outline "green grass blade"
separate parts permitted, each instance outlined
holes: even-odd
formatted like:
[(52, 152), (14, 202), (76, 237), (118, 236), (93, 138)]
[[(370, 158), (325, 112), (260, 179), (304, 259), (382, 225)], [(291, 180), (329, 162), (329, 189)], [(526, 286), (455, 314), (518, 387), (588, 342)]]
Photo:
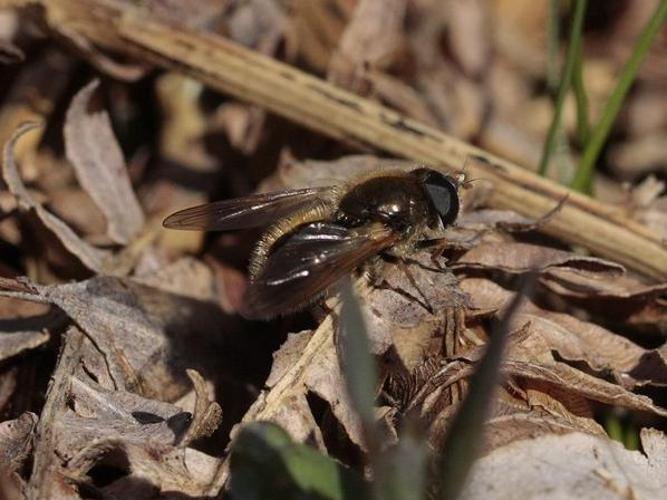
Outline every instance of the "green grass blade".
[(571, 185), (573, 189), (583, 192), (591, 192), (594, 167), (604, 144), (626, 96), (649, 49), (657, 34), (667, 18), (667, 0), (661, 0), (649, 21), (640, 35), (633, 52), (622, 72), (618, 82), (607, 104), (599, 122), (593, 131), (582, 157), (574, 179)]
[(295, 443), (283, 429), (273, 423), (265, 422), (254, 422), (243, 427), (234, 441), (231, 449), (230, 468), (231, 476), (229, 497), (234, 500), (263, 500), (269, 498), (277, 500), (311, 499), (316, 498), (322, 500), (371, 500), (369, 486), (360, 475), (334, 460), (303, 444)]
[(407, 432), (403, 432), (397, 445), (383, 453), (377, 463), (376, 477), (379, 479), (376, 490), (376, 498), (384, 500), (424, 500), (426, 489), (427, 449), (425, 439), (421, 436)]
[(342, 306), (340, 320), (339, 351), (348, 394), (355, 409), (360, 417), (374, 478), (372, 489), (375, 500), (422, 500), (425, 489), (425, 473), (426, 453), (424, 442), (413, 438), (408, 434), (402, 436), (397, 446), (383, 451), (376, 421), (374, 404), (377, 390), (377, 370), (374, 357), (370, 351), (370, 342), (360, 306), (348, 281), (341, 289)]
[(576, 121), (577, 125), (576, 132), (577, 142), (582, 148), (587, 144), (590, 136), (590, 126), (588, 114), (588, 101), (585, 89), (583, 77), (583, 45), (580, 40), (577, 51), (572, 83), (575, 95), (576, 103)]
[(371, 453), (377, 451), (378, 446), (376, 433), (374, 404), (377, 387), (377, 370), (374, 359), (370, 351), (370, 345), (365, 324), (360, 306), (353, 292), (351, 284), (348, 280), (341, 290), (342, 306), (340, 320), (339, 350), (341, 367), (345, 379), (347, 391), (353, 406), (360, 417), (367, 446)]
[(587, 0), (575, 0), (575, 7), (571, 29), (568, 48), (565, 65), (559, 87), (555, 105), (554, 116), (549, 129), (538, 168), (539, 175), (545, 175), (549, 164), (550, 159), (557, 144), (557, 139), (561, 121), (562, 111), (567, 93), (571, 87), (573, 75), (577, 57), (578, 47), (581, 42), (584, 14), (586, 8)]
[(559, 75), (558, 54), (559, 56), (560, 36), (560, 0), (549, 0), (549, 11), (547, 55), (546, 79), (549, 90), (555, 95), (558, 87)]
[(493, 396), (500, 378), (500, 367), (510, 325), (510, 320), (519, 307), (524, 296), (534, 286), (535, 278), (532, 274), (527, 277), (521, 290), (507, 307), (501, 319), (493, 330), (484, 356), (470, 380), (468, 392), (449, 428), (445, 440), (440, 470), (439, 498), (448, 500), (455, 499), (460, 495), (471, 468), (478, 455), (483, 440), (483, 425), (491, 407)]

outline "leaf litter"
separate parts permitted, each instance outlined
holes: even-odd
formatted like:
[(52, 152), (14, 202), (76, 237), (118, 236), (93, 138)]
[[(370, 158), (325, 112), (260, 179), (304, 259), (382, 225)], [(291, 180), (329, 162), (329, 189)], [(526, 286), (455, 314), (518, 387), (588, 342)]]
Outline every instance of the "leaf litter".
[[(339, 299), (333, 294), (311, 313), (259, 325), (239, 318), (246, 258), (256, 234), (169, 237), (156, 229), (164, 214), (209, 197), (308, 186), (325, 186), (374, 169), (413, 169), (415, 163), (363, 154), (349, 145), (334, 147), (315, 135), (305, 148), (301, 131), (250, 105), (209, 95), (202, 85), (175, 74), (160, 75), (157, 83), (140, 82), (148, 67), (113, 60), (85, 43), (73, 43), (99, 71), (134, 84), (93, 79), (72, 97), (62, 118), (47, 110), (39, 144), (22, 141), (39, 126), (22, 124), (4, 144), (2, 174), (11, 199), (3, 205), (0, 235), (11, 259), (2, 264), (0, 334), (1, 473), (18, 493), (33, 498), (216, 496), (229, 489), (251, 495), (260, 481), (280, 481), (277, 470), (302, 486), (313, 478), (299, 476), (313, 464), (364, 496), (369, 476), (387, 482), (387, 470), (415, 471), (411, 481), (427, 483), (407, 461), (436, 464), (500, 317), (517, 296), (519, 278), (536, 271), (536, 292), (523, 300), (508, 322), (507, 346), (482, 435), (482, 449), (461, 498), (512, 497), (518, 490), (530, 495), (658, 498), (664, 487), (667, 364), (665, 284), (631, 273), (619, 264), (573, 250), (539, 233), (562, 203), (538, 220), (487, 207), (485, 200), (494, 187), (480, 181), (462, 193), (464, 212), (439, 244), (420, 250), (402, 266), (384, 261), (370, 280), (355, 274), (353, 283), (377, 376), (371, 383), (372, 422), (359, 418), (360, 396), (350, 394)], [(221, 31), (260, 52), (305, 65), (338, 84), (479, 144), (530, 164), (532, 138), (548, 127), (527, 89), (545, 53), (528, 41), (546, 13), (532, 2), (494, 2), (501, 28), (491, 36), (485, 28), (491, 14), (482, 2), (448, 2), (445, 10), (431, 2), (329, 0), (287, 9), (282, 2), (265, 1), (236, 6), (213, 3), (183, 13), (170, 2), (150, 2), (151, 15), (203, 31)], [(631, 192), (630, 215), (663, 235), (664, 183), (648, 180)], [(627, 143), (610, 155), (611, 171), (645, 172), (652, 156), (629, 165), (627, 151), (639, 147), (640, 132), (659, 135), (660, 116), (653, 125), (629, 124)], [(154, 85), (165, 115), (160, 143), (145, 131), (129, 133), (128, 115), (150, 129), (141, 92)], [(611, 439), (599, 414), (622, 415), (639, 428), (642, 451), (632, 451)], [(486, 95), (485, 78), (502, 80), (508, 92)], [(66, 264), (58, 268), (35, 249), (37, 241)], [(21, 46), (2, 41), (2, 49), (14, 59), (25, 57)], [(52, 135), (64, 137), (64, 147), (44, 153)], [(30, 390), (43, 395), (30, 403), (19, 393)], [(109, 111), (102, 110), (97, 98), (108, 97)], [(642, 78), (654, 85), (659, 76), (648, 72)]]

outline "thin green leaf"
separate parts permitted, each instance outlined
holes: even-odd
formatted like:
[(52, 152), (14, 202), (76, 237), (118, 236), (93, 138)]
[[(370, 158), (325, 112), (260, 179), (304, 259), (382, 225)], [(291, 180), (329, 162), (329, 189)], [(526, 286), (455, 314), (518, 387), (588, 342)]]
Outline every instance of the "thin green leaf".
[(587, 144), (590, 136), (590, 126), (588, 114), (588, 102), (583, 77), (583, 47), (580, 39), (577, 51), (573, 76), (573, 86), (576, 102), (576, 134), (578, 144), (583, 147)]
[(573, 189), (583, 192), (591, 192), (594, 167), (598, 159), (599, 155), (628, 92), (637, 75), (640, 66), (661, 27), (667, 18), (667, 0), (661, 0), (657, 6), (654, 13), (642, 32), (635, 46), (633, 53), (624, 68), (617, 84), (604, 110), (602, 117), (595, 128), (583, 154), (574, 179), (571, 185)]
[(360, 417), (367, 446), (371, 453), (378, 450), (378, 442), (376, 434), (374, 402), (377, 388), (377, 371), (374, 358), (370, 352), (370, 344), (361, 309), (348, 280), (341, 290), (342, 306), (340, 320), (339, 353), (346, 386), (352, 405)]
[(619, 442), (623, 442), (623, 430), (621, 422), (619, 417), (615, 414), (611, 414), (606, 417), (605, 423), (605, 430), (610, 438), (614, 440)]
[(629, 450), (640, 450), (640, 439), (639, 430), (633, 422), (629, 422), (627, 425), (625, 430), (624, 443), (625, 448)]
[(276, 425), (268, 422), (254, 422), (244, 427), (234, 441), (231, 452), (230, 467), (231, 476), (230, 485), (230, 495), (231, 499), (254, 500), (263, 500), (269, 498), (277, 500), (295, 500), (304, 499), (335, 500), (370, 499), (368, 484), (356, 473), (334, 460), (305, 445), (295, 443), (283, 429)]
[(584, 14), (586, 8), (587, 0), (576, 0), (574, 13), (565, 65), (558, 92), (557, 99), (555, 105), (554, 116), (548, 132), (538, 170), (541, 175), (545, 175), (552, 155), (557, 143), (558, 131), (560, 127), (563, 106), (568, 92), (571, 86), (578, 48), (581, 42)]
[(408, 435), (403, 436), (396, 447), (386, 450), (381, 450), (381, 442), (377, 425), (374, 405), (377, 389), (377, 371), (374, 358), (370, 352), (370, 344), (361, 309), (348, 280), (341, 289), (342, 304), (339, 342), (342, 367), (347, 389), (352, 405), (360, 416), (370, 464), (373, 471), (373, 497), (377, 500), (422, 500), (425, 487), (425, 469), (426, 455), (423, 443), (413, 439)]
[(555, 94), (558, 87), (559, 64), (558, 66), (560, 41), (560, 0), (549, 0), (549, 4), (548, 31), (546, 79), (549, 90)]
[(456, 499), (462, 490), (471, 468), (479, 453), (483, 437), (483, 425), (491, 407), (493, 395), (500, 380), (500, 367), (509, 329), (511, 319), (519, 307), (523, 298), (533, 287), (536, 277), (531, 274), (526, 279), (520, 292), (516, 294), (506, 309), (501, 319), (493, 329), (485, 354), (470, 381), (467, 395), (449, 428), (445, 440), (440, 470), (439, 493), (441, 499)]
[(425, 441), (422, 437), (408, 432), (404, 432), (398, 444), (383, 454), (377, 462), (376, 476), (382, 477), (376, 488), (376, 497), (385, 500), (421, 500), (425, 499), (426, 483), (426, 462), (427, 453)]

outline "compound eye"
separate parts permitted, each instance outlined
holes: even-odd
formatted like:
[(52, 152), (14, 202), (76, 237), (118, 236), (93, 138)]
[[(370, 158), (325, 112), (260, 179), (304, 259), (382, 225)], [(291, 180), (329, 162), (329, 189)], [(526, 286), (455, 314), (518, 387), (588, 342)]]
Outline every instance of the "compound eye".
[(444, 227), (448, 226), (456, 220), (460, 208), (460, 204), (457, 187), (457, 182), (452, 178), (435, 171), (429, 171), (424, 178), (423, 185), (425, 191), (433, 207), (438, 214)]

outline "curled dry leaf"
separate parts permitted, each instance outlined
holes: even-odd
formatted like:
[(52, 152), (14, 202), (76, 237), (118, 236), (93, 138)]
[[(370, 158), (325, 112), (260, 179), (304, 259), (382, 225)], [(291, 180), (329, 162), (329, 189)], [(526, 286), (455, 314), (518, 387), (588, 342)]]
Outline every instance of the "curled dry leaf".
[[(30, 487), (36, 492), (46, 493), (55, 481), (63, 481), (95, 490), (124, 491), (139, 478), (149, 491), (162, 491), (177, 487), (192, 494), (202, 495), (209, 484), (218, 460), (177, 444), (190, 432), (191, 415), (174, 405), (143, 397), (126, 391), (105, 388), (90, 378), (91, 357), (99, 356), (99, 349), (77, 327), (71, 327), (63, 339), (64, 345), (40, 420), (40, 435)], [(99, 466), (118, 470), (118, 475), (112, 480), (97, 484), (95, 468)]]
[(508, 445), (513, 442), (534, 439), (546, 435), (562, 435), (574, 432), (584, 432), (607, 439), (607, 435), (604, 430), (591, 419), (587, 419), (570, 414), (563, 408), (559, 408), (560, 415), (550, 414), (546, 412), (514, 412), (509, 415), (504, 415), (498, 411), (499, 415), (488, 420), (485, 427), (485, 440), (484, 449), (487, 454), (494, 450)]
[(30, 284), (31, 292), (0, 291), (0, 295), (15, 296), (19, 294), (24, 299), (56, 305), (81, 327), (105, 355), (105, 372), (112, 382), (112, 387), (121, 388), (164, 400), (175, 400), (190, 388), (184, 373), (189, 366), (203, 367), (209, 363), (209, 367), (218, 361), (214, 356), (217, 335), (211, 333), (211, 324), (218, 324), (221, 328), (224, 323), (221, 313), (215, 304), (163, 291), (137, 283), (132, 280), (110, 277), (97, 277), (82, 282), (47, 286)]
[(554, 362), (549, 364), (507, 360), (503, 365), (503, 371), (507, 374), (534, 382), (543, 383), (574, 395), (583, 397), (587, 399), (639, 411), (649, 412), (662, 417), (667, 417), (667, 409), (656, 406), (648, 397), (631, 393), (622, 387), (587, 374), (564, 363)]
[(6, 471), (15, 472), (22, 468), (26, 460), (32, 453), (34, 434), (38, 418), (34, 413), (26, 412), (19, 416), (18, 418), (0, 423), (0, 448), (2, 452), (0, 455), (0, 468)]
[(598, 437), (579, 433), (541, 436), (535, 439), (519, 441), (497, 449), (477, 462), (461, 497), (465, 499), (492, 498), (515, 498), (519, 491), (523, 497), (538, 498), (577, 498), (592, 499), (661, 498), (667, 485), (667, 463), (664, 458), (667, 447), (667, 439), (663, 433), (652, 429), (645, 429), (640, 433), (644, 452), (626, 450), (621, 444)]
[[(0, 304), (0, 362), (28, 350), (44, 345), (50, 339), (50, 332), (60, 321), (59, 314), (49, 310), (48, 306), (41, 304), (36, 304), (16, 299), (4, 298)], [(17, 292), (29, 292), (29, 288), (26, 284), (18, 283), (14, 287)], [(9, 289), (13, 280), (9, 279)]]
[(27, 350), (33, 349), (42, 345), (48, 341), (50, 336), (48, 332), (43, 330), (30, 330), (26, 331), (4, 331), (0, 332), (0, 362)]
[(39, 127), (39, 124), (27, 123), (18, 128), (4, 147), (3, 156), (3, 178), (11, 193), (16, 197), (19, 207), (24, 211), (33, 210), (39, 219), (58, 239), (69, 252), (76, 257), (88, 268), (94, 271), (102, 273), (110, 269), (112, 256), (111, 252), (95, 248), (80, 238), (68, 225), (44, 208), (42, 204), (35, 199), (22, 182), (14, 157), (14, 147), (19, 138), (29, 131)]
[(99, 85), (99, 81), (95, 80), (86, 86), (74, 97), (67, 113), (64, 130), (66, 154), (73, 166), (80, 184), (93, 199), (107, 219), (107, 234), (116, 243), (125, 244), (138, 235), (144, 224), (144, 215), (132, 188), (120, 147), (115, 138), (108, 114), (104, 111), (92, 109), (92, 97)]
[(96, 439), (122, 438), (123, 441), (142, 444), (148, 441), (164, 444), (174, 445), (185, 435), (191, 420), (190, 414), (173, 405), (152, 399), (147, 399), (126, 391), (105, 389), (91, 380), (85, 380), (72, 376), (68, 381), (68, 406), (60, 416), (60, 425), (73, 431), (63, 432), (62, 441), (59, 446), (63, 448), (60, 452), (63, 457), (70, 458), (74, 452), (83, 448)]
[(188, 369), (187, 374), (193, 384), (196, 395), (195, 405), (192, 420), (188, 428), (187, 432), (180, 441), (181, 446), (187, 446), (197, 439), (208, 436), (214, 432), (219, 425), (222, 418), (222, 410), (219, 404), (212, 400), (205, 380), (196, 370)]
[(543, 273), (548, 273), (554, 268), (558, 269), (563, 268), (579, 274), (593, 274), (597, 276), (616, 277), (624, 273), (625, 269), (621, 265), (598, 258), (582, 256), (561, 250), (523, 243), (506, 242), (499, 248), (497, 244), (480, 244), (471, 249), (454, 263), (454, 268), (486, 269), (499, 270), (510, 273), (522, 273), (537, 270)]
[(561, 209), (567, 198), (564, 198), (559, 204), (543, 216), (538, 219), (532, 219), (521, 215), (513, 211), (492, 209), (479, 209), (462, 213), (457, 220), (457, 226), (484, 229), (498, 228), (510, 232), (523, 232), (535, 230), (548, 221)]
[[(529, 301), (525, 301), (516, 313), (513, 323), (515, 328), (528, 323), (528, 330), (533, 338), (538, 337), (544, 343), (541, 347), (542, 352), (533, 352), (525, 359), (530, 360), (546, 359), (554, 360), (550, 353), (554, 350), (561, 357), (569, 361), (584, 361), (597, 373), (614, 373), (618, 382), (629, 388), (638, 383), (651, 383), (661, 385), (667, 383), (667, 365), (664, 360), (656, 359), (657, 352), (643, 348), (627, 339), (593, 323), (584, 321), (567, 314), (548, 311), (537, 306)], [(473, 307), (481, 309), (502, 309), (512, 298), (515, 294), (488, 280), (475, 278), (463, 279), (460, 286), (471, 298)]]
[(344, 385), (334, 342), (334, 320), (329, 315), (314, 332), (303, 332), (291, 336), (289, 340), (274, 356), (276, 371), (272, 373), (267, 381), (267, 390), (263, 391), (244, 416), (241, 424), (258, 420), (270, 420), (284, 427), (294, 438), (301, 442), (310, 439), (324, 449), (324, 443), (305, 396), (310, 392), (316, 394), (329, 404), (338, 421), (343, 425), (349, 438), (361, 448), (363, 442), (359, 421), (343, 389)]
[[(360, 300), (372, 351), (375, 355), (384, 355), (391, 347), (396, 357), (388, 367), (391, 370), (412, 369), (424, 361), (425, 356), (441, 342), (442, 332), (452, 328), (451, 322), (453, 311), (461, 311), (466, 305), (466, 296), (458, 287), (458, 281), (452, 273), (446, 269), (444, 259), (432, 259), (430, 252), (420, 252), (402, 264), (388, 263), (375, 271), (374, 283), (370, 285), (362, 281), (358, 284)], [(459, 342), (465, 345), (465, 339), (461, 338)]]
[(663, 295), (667, 290), (667, 283), (661, 283), (650, 285), (642, 282), (636, 278), (629, 276), (619, 276), (612, 279), (598, 279), (572, 269), (560, 268), (551, 270), (540, 279), (550, 290), (561, 296), (584, 299), (588, 298), (598, 301), (610, 303), (633, 302), (648, 302)]
[[(104, 498), (154, 498), (168, 493), (178, 497), (203, 498), (214, 493), (210, 486), (219, 465), (219, 460), (191, 448), (178, 448), (158, 443), (148, 442), (140, 445), (116, 439), (99, 440), (81, 450), (70, 460), (65, 477), (70, 482), (74, 482), (83, 490)], [(97, 484), (93, 478), (98, 467), (102, 470), (112, 470), (117, 472), (119, 477), (110, 483), (106, 481)]]
[(148, 70), (146, 65), (124, 63), (116, 60), (97, 48), (94, 44), (80, 34), (64, 25), (60, 25), (58, 31), (59, 35), (65, 39), (85, 58), (100, 72), (118, 80), (130, 82), (136, 81), (146, 75)]

